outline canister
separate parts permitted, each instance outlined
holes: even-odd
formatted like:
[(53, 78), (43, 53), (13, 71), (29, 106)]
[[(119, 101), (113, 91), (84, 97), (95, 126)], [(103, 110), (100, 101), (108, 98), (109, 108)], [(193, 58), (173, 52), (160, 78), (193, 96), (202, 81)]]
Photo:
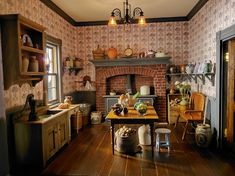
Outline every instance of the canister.
[(149, 95), (150, 93), (150, 86), (148, 85), (144, 85), (140, 87), (140, 94), (143, 95)]

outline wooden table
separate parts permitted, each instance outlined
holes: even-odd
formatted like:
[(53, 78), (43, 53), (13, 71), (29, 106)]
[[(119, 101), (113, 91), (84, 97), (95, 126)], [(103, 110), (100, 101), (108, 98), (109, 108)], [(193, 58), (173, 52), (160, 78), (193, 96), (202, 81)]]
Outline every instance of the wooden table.
[(130, 107), (128, 108), (128, 112), (126, 115), (122, 116), (123, 115), (117, 116), (119, 115), (114, 114), (113, 110), (110, 111), (106, 117), (106, 119), (110, 120), (111, 121), (112, 139), (112, 151), (114, 155), (114, 125), (117, 124), (149, 124), (150, 126), (151, 140), (152, 154), (153, 157), (154, 153), (154, 145), (153, 141), (154, 135), (154, 122), (158, 121), (159, 118), (153, 106), (148, 106), (147, 113), (143, 116), (139, 115), (137, 111), (132, 107)]

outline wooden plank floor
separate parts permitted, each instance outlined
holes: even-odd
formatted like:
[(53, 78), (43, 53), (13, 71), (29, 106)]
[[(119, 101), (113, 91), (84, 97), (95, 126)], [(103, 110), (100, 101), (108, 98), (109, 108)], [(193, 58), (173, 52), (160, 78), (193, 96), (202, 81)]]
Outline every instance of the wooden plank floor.
[(134, 155), (126, 155), (115, 152), (115, 155), (112, 155), (111, 146), (111, 141), (109, 128), (109, 124), (102, 123), (104, 124), (96, 125), (86, 128), (82, 131), (61, 151), (55, 157), (41, 174), (47, 176), (59, 175), (62, 176), (199, 176), (203, 175), (210, 176), (227, 176), (234, 175), (235, 171), (235, 159), (230, 153), (222, 153), (216, 150), (213, 150), (198, 148), (193, 141), (193, 136), (187, 135), (185, 141), (181, 141), (182, 130), (181, 130), (180, 126), (175, 130), (172, 129), (171, 140), (171, 149), (170, 153), (163, 149), (160, 153), (155, 151), (155, 155), (152, 159), (150, 147), (144, 147), (143, 151)]

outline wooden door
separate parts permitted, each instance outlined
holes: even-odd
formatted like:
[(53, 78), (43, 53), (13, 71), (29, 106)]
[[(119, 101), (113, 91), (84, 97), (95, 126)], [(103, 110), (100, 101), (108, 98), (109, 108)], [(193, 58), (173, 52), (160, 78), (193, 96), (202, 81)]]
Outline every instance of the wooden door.
[(235, 39), (228, 41), (228, 50), (229, 56), (227, 61), (228, 63), (227, 86), (227, 125), (227, 140), (229, 143), (233, 143), (235, 142), (234, 139), (234, 123), (235, 105)]

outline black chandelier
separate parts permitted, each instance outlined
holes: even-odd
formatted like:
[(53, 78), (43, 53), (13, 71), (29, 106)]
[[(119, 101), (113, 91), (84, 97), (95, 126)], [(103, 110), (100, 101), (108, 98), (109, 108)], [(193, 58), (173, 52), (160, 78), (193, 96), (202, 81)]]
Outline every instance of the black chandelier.
[(127, 2), (123, 2), (124, 15), (122, 18), (121, 10), (119, 8), (115, 8), (112, 12), (108, 23), (109, 26), (116, 26), (117, 24), (115, 17), (117, 17), (119, 18), (119, 22), (125, 24), (130, 24), (135, 22), (136, 20), (137, 15), (138, 17), (138, 24), (141, 25), (145, 25), (146, 23), (144, 16), (144, 13), (140, 7), (138, 7), (134, 8), (133, 12), (133, 16), (131, 16), (131, 6), (128, 2), (128, 0), (125, 1)]

